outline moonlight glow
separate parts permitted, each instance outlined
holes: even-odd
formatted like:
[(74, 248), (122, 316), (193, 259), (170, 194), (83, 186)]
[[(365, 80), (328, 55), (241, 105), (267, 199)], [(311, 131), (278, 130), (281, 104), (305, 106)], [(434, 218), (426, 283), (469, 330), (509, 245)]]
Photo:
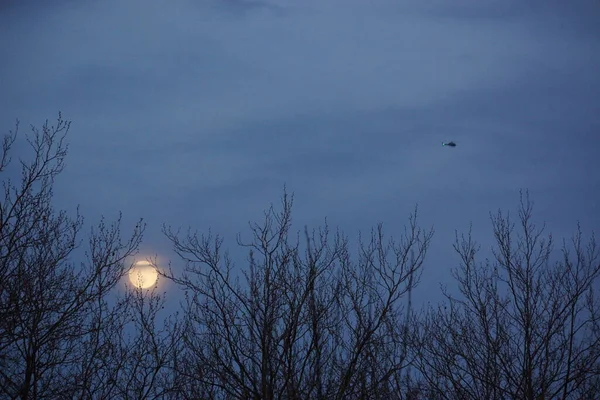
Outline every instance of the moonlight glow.
[(144, 289), (152, 287), (157, 281), (158, 277), (158, 272), (149, 262), (145, 261), (138, 261), (129, 272), (129, 278), (131, 282), (135, 287)]

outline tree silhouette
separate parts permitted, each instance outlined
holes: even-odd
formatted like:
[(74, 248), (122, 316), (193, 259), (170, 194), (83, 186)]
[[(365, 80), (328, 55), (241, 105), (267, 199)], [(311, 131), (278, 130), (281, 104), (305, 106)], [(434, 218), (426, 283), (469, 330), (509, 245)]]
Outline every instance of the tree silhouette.
[(496, 243), (492, 260), (476, 263), (479, 247), (471, 235), (456, 235), (454, 248), (462, 263), (452, 271), (460, 293), (442, 290), (446, 301), (419, 314), (410, 311), (411, 293), (417, 287), (434, 231), (418, 228), (416, 208), (398, 241), (386, 238), (381, 223), (353, 246), (343, 233), (324, 227), (292, 231), (292, 196), (284, 189), (279, 210), (272, 205), (259, 223), (250, 223), (250, 240), (236, 239), (248, 255), (243, 265), (235, 265), (220, 236), (191, 230), (184, 234), (165, 225), (162, 231), (186, 266), (183, 271), (160, 271), (161, 277), (172, 280), (185, 294), (181, 310), (161, 323), (158, 319), (166, 301), (164, 292), (119, 285), (130, 269), (145, 227), (140, 220), (129, 239), (121, 239), (121, 216), (112, 224), (102, 219), (89, 233), (84, 257), (77, 254), (82, 245), (83, 218), (52, 207), (54, 179), (63, 171), (67, 148), (65, 140), (70, 124), (59, 115), (57, 122), (25, 137), (31, 157), (12, 162), (18, 128), (4, 137), (0, 161), (4, 193), (0, 201), (0, 398), (21, 399), (414, 399), (600, 399), (600, 306), (596, 291), (600, 274), (600, 253), (593, 236), (586, 242), (579, 228), (570, 243), (562, 242), (562, 259), (552, 263), (554, 241), (532, 222), (533, 205), (522, 192), (516, 224), (503, 212), (491, 216)]
[[(133, 304), (133, 292), (118, 300), (112, 291), (130, 267), (124, 261), (134, 254), (141, 240), (144, 227), (140, 221), (135, 227), (131, 237), (123, 242), (120, 235), (120, 218), (110, 225), (103, 220), (91, 230), (85, 261), (78, 265), (72, 260), (75, 250), (79, 248), (83, 219), (78, 213), (72, 218), (64, 211), (56, 211), (52, 205), (54, 179), (63, 171), (67, 148), (65, 139), (71, 125), (59, 115), (56, 126), (49, 126), (47, 121), (41, 131), (32, 126), (32, 133), (25, 137), (31, 152), (31, 160), (19, 159), (20, 170), (14, 166), (11, 151), (17, 139), (18, 123), (15, 130), (4, 137), (0, 163), (0, 172), (3, 176), (4, 195), (0, 203), (0, 397), (28, 399), (53, 398), (111, 398), (116, 391), (120, 372), (115, 361), (119, 354), (118, 341), (123, 335), (126, 323), (125, 316)], [(20, 172), (19, 183), (13, 183), (11, 176)]]
[(476, 257), (479, 247), (470, 234), (457, 237), (454, 247), (461, 259), (461, 266), (453, 271), (461, 296), (454, 296), (445, 291), (446, 303), (427, 311), (414, 344), (418, 356), (416, 364), (426, 386), (440, 399), (600, 399), (599, 375), (600, 349), (600, 307), (595, 290), (598, 286), (600, 267), (597, 245), (593, 235), (586, 245), (579, 228), (574, 236), (570, 246), (563, 240), (562, 260), (552, 263), (551, 256), (554, 244), (552, 236), (543, 237), (544, 228), (538, 228), (532, 221), (533, 206), (527, 194), (521, 193), (517, 230), (508, 213), (491, 216), (496, 244), (493, 250), (494, 260), (476, 264)]
[(403, 350), (404, 342), (401, 298), (418, 284), (422, 264), (433, 233), (423, 231), (416, 226), (416, 211), (399, 243), (385, 239), (381, 224), (374, 230), (366, 241), (360, 240), (357, 259), (352, 259), (347, 238), (338, 232), (332, 235), (327, 225), (311, 232), (305, 229), (303, 247), (299, 236), (291, 236), (291, 218), (292, 198), (284, 191), (280, 212), (272, 207), (266, 212), (263, 223), (251, 223), (252, 241), (244, 242), (238, 236), (238, 244), (248, 249), (248, 266), (238, 274), (227, 252), (222, 251), (222, 238), (190, 231), (184, 236), (165, 227), (164, 231), (187, 266), (184, 274), (169, 273), (168, 277), (181, 286), (187, 294), (184, 310), (187, 328), (183, 337), (185, 357), (176, 373), (187, 378), (185, 397), (246, 399), (365, 398), (399, 398), (398, 376), (407, 363)]

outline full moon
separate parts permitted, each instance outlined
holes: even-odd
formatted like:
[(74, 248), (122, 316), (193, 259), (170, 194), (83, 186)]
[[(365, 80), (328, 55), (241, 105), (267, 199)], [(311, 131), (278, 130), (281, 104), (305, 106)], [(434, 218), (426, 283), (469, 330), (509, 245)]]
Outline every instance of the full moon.
[(129, 272), (129, 278), (131, 282), (135, 287), (145, 289), (152, 287), (157, 281), (158, 277), (158, 273), (156, 269), (147, 261), (137, 261)]

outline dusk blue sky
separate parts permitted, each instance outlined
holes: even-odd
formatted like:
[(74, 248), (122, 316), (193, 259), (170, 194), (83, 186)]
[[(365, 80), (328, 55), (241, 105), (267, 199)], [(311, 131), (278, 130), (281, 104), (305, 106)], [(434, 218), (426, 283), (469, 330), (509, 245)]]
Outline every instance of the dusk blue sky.
[[(248, 238), (248, 221), (260, 219), (265, 208), (279, 201), (284, 184), (295, 194), (294, 229), (321, 225), (325, 218), (352, 238), (382, 221), (387, 234), (398, 235), (417, 203), (423, 228), (434, 227), (435, 234), (417, 295), (422, 299), (438, 291), (438, 282), (448, 282), (449, 270), (460, 262), (452, 249), (454, 230), (467, 231), (471, 222), (484, 255), (491, 244), (490, 210), (516, 210), (520, 189), (528, 189), (535, 204), (535, 218), (559, 239), (572, 235), (579, 220), (586, 235), (600, 227), (600, 6), (597, 1), (451, 0), (287, 0), (283, 1), (203, 0), (66, 0), (62, 1), (2, 1), (0, 8), (0, 128), (7, 134), (19, 117), (23, 134), (30, 123), (40, 127), (46, 118), (54, 122), (59, 110), (72, 122), (67, 167), (56, 186), (56, 206), (74, 211), (77, 204), (90, 225), (104, 215), (112, 219), (122, 210), (126, 235), (140, 216), (149, 223), (142, 251), (178, 265), (160, 231), (161, 223), (224, 234), (226, 246), (234, 247), (236, 231)], [(454, 149), (440, 145), (449, 139), (458, 143)]]

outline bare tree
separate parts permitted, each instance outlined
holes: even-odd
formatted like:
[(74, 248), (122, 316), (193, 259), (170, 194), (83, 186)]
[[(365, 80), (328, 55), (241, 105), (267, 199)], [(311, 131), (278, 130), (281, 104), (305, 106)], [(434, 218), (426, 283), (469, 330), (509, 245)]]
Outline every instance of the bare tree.
[[(339, 399), (600, 399), (600, 304), (596, 294), (600, 273), (599, 251), (593, 235), (586, 244), (579, 228), (570, 244), (563, 241), (561, 260), (552, 264), (553, 239), (533, 224), (530, 198), (521, 196), (517, 232), (509, 215), (501, 212), (491, 217), (495, 236), (494, 260), (476, 264), (478, 246), (470, 235), (456, 236), (455, 248), (462, 262), (453, 272), (460, 294), (443, 291), (446, 301), (420, 315), (412, 315), (403, 304), (418, 284), (433, 232), (420, 230), (416, 209), (398, 242), (386, 238), (381, 223), (354, 248), (340, 231), (332, 233), (327, 226), (292, 234), (292, 197), (284, 193), (279, 212), (271, 205), (260, 223), (250, 223), (251, 239), (245, 242), (239, 235), (236, 243), (247, 251), (246, 266), (238, 268), (223, 247), (222, 237), (188, 231), (186, 236), (165, 226), (162, 230), (186, 265), (183, 273), (162, 272), (185, 291), (182, 319), (176, 314), (159, 323), (165, 297), (155, 289), (118, 288), (141, 241), (144, 226), (140, 220), (129, 239), (121, 239), (121, 217), (113, 224), (103, 221), (91, 229), (84, 260), (76, 263), (84, 218), (52, 208), (54, 179), (62, 172), (67, 151), (65, 140), (70, 125), (59, 116), (56, 126), (45, 126), (26, 137), (32, 157), (15, 166), (11, 158), (18, 131), (4, 137), (0, 162), (4, 193), (0, 203), (0, 398), (27, 399), (295, 399), (316, 398)], [(16, 185), (10, 177), (21, 172)], [(418, 373), (407, 374), (409, 365)]]
[(166, 226), (163, 231), (171, 241), (177, 254), (187, 263), (183, 274), (168, 273), (167, 277), (180, 285), (186, 292), (186, 300), (183, 305), (186, 324), (183, 336), (183, 351), (176, 371), (184, 398), (238, 399), (373, 398), (400, 398), (398, 376), (406, 364), (401, 298), (417, 285), (423, 261), (433, 233), (417, 228), (415, 212), (399, 243), (386, 240), (380, 224), (366, 241), (360, 240), (356, 259), (352, 258), (347, 238), (340, 233), (331, 234), (327, 225), (311, 232), (305, 229), (303, 245), (299, 233), (295, 238), (290, 234), (292, 199), (284, 190), (281, 211), (269, 208), (262, 223), (251, 223), (252, 240), (246, 243), (238, 235), (238, 244), (248, 249), (247, 268), (237, 269), (228, 253), (222, 250), (223, 238), (190, 231), (184, 237)]
[[(185, 239), (165, 227), (164, 231), (188, 266), (183, 275), (163, 274), (187, 291), (183, 321), (176, 315), (158, 323), (165, 297), (155, 291), (128, 287), (121, 293), (118, 288), (141, 241), (144, 227), (140, 220), (129, 239), (121, 239), (121, 217), (113, 224), (103, 221), (91, 229), (87, 250), (79, 263), (83, 220), (78, 212), (73, 218), (66, 211), (56, 211), (52, 205), (54, 181), (63, 170), (67, 149), (65, 140), (70, 124), (59, 117), (56, 126), (45, 124), (40, 132), (32, 126), (32, 133), (26, 137), (32, 159), (21, 158), (18, 172), (11, 158), (18, 130), (4, 137), (0, 166), (5, 192), (0, 205), (0, 398), (31, 399), (108, 399), (251, 398), (262, 399), (345, 398), (382, 399), (407, 398), (401, 373), (409, 363), (407, 352), (407, 322), (401, 300), (416, 287), (433, 232), (422, 231), (416, 225), (416, 210), (398, 244), (385, 238), (381, 224), (365, 239), (361, 237), (354, 255), (346, 237), (339, 232), (332, 234), (327, 226), (291, 237), (291, 198), (284, 192), (281, 211), (270, 208), (261, 224), (251, 224), (252, 238), (246, 243), (238, 236), (238, 244), (249, 251), (246, 269), (237, 269), (226, 252), (221, 251), (223, 239), (189, 232)], [(21, 172), (18, 185), (10, 178)]]
[(144, 399), (161, 399), (178, 398), (177, 380), (174, 371), (174, 363), (180, 350), (181, 329), (176, 315), (168, 316), (161, 327), (157, 320), (160, 311), (164, 309), (165, 295), (156, 293), (155, 289), (132, 288), (129, 294), (131, 301), (125, 315), (129, 323), (116, 337), (117, 341), (108, 342), (117, 344), (116, 349), (114, 363), (112, 371), (116, 374), (116, 395), (112, 398), (141, 400)]
[(570, 243), (563, 241), (561, 260), (552, 264), (553, 239), (551, 235), (543, 237), (544, 227), (538, 229), (532, 221), (532, 205), (527, 194), (521, 193), (517, 231), (509, 215), (501, 213), (491, 216), (496, 243), (493, 250), (494, 260), (476, 264), (476, 257), (479, 247), (470, 235), (456, 237), (455, 249), (461, 259), (461, 266), (453, 271), (461, 295), (455, 296), (444, 290), (446, 302), (436, 308), (430, 308), (424, 317), (415, 348), (418, 355), (417, 365), (426, 387), (439, 399), (600, 399), (599, 373), (600, 353), (600, 305), (596, 294), (600, 273), (600, 263), (597, 245), (593, 235), (586, 244), (579, 228)]
[(59, 398), (113, 398), (118, 393), (121, 372), (115, 362), (119, 345), (125, 331), (125, 315), (134, 305), (133, 296), (115, 297), (114, 288), (130, 267), (125, 261), (135, 253), (141, 240), (144, 227), (140, 220), (129, 239), (122, 240), (120, 234), (120, 218), (112, 225), (102, 221), (90, 232), (87, 260), (78, 265), (74, 260), (84, 219), (78, 213), (72, 218), (64, 211), (55, 211), (52, 205), (54, 179), (63, 171), (67, 149), (65, 138), (70, 126), (59, 114), (56, 127), (45, 123), (41, 132), (32, 126), (32, 134), (26, 136), (32, 160), (20, 159), (20, 181), (15, 185), (8, 174), (19, 173), (12, 163), (11, 152), (17, 138), (17, 129), (4, 137), (0, 165), (3, 181), (4, 195), (0, 203), (0, 397), (26, 399)]

